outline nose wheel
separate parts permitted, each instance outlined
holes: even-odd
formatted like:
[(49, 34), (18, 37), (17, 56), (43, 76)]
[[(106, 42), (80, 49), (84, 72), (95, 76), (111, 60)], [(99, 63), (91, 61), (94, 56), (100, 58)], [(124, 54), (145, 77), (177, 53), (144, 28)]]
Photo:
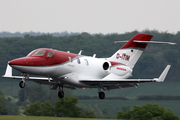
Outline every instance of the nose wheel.
[(23, 81), (22, 80), (19, 84), (20, 89), (21, 88), (24, 88), (25, 86), (25, 82)]

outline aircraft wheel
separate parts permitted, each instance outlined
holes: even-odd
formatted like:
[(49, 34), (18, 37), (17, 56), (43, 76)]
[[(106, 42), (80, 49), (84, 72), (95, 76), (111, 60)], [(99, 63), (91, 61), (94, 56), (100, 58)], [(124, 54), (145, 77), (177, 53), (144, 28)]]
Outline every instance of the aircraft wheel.
[(25, 86), (25, 82), (23, 81), (22, 80), (19, 84), (20, 89), (21, 88), (24, 88)]
[(105, 93), (103, 92), (99, 92), (99, 97), (100, 99), (104, 99), (105, 97)]
[(64, 92), (63, 91), (59, 91), (58, 93), (58, 97), (61, 98), (65, 97), (64, 96)]

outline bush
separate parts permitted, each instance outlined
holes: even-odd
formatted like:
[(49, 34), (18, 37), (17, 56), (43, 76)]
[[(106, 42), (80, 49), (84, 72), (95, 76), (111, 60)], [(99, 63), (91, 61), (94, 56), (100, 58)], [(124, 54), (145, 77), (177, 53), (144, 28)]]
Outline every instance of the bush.
[(164, 110), (166, 109), (162, 107), (157, 105), (158, 104), (145, 104), (147, 105), (139, 106), (134, 106), (134, 109), (133, 110), (129, 110), (126, 112), (119, 111), (117, 115), (117, 119), (131, 119), (146, 120), (179, 120), (178, 116), (175, 115), (172, 111), (168, 109), (169, 110)]
[(96, 117), (94, 111), (83, 110), (82, 108), (76, 106), (77, 102), (78, 102), (78, 98), (74, 97), (65, 97), (65, 98), (57, 100), (55, 103), (55, 107), (54, 108), (50, 102), (50, 101), (41, 102), (37, 102), (37, 101), (28, 106), (25, 107), (25, 109), (24, 114), (28, 116), (50, 116), (67, 117), (77, 117), (90, 118), (94, 118)]

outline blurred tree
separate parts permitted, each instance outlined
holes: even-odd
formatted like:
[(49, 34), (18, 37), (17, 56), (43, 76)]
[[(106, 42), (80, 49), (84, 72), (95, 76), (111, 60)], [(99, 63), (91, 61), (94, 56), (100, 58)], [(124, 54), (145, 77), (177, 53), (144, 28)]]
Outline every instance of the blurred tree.
[(95, 112), (94, 111), (90, 111), (86, 110), (82, 113), (81, 112), (81, 117), (84, 118), (96, 118)]
[(39, 102), (35, 102), (30, 105), (31, 106), (27, 106), (26, 105), (25, 110), (23, 113), (28, 116), (54, 116), (55, 115), (54, 110), (54, 109), (51, 104), (50, 101), (45, 101), (44, 103), (42, 102), (43, 103)]
[(35, 102), (36, 101), (43, 102), (47, 100), (48, 98), (48, 93), (40, 86), (35, 84), (31, 84), (33, 85), (28, 86), (26, 93), (27, 91), (27, 97), (31, 103)]
[(43, 103), (41, 103), (41, 115), (44, 116), (54, 116), (55, 112), (54, 114), (54, 109), (51, 103), (49, 102), (51, 101), (46, 101)]
[(81, 108), (80, 108), (76, 106), (78, 99), (79, 98), (73, 97), (66, 97), (62, 99), (58, 99), (60, 100), (56, 101), (55, 106), (56, 104), (55, 108), (55, 112), (56, 116), (61, 117), (80, 117), (81, 115)]
[(25, 107), (25, 111), (22, 113), (28, 116), (40, 116), (41, 114), (41, 103), (39, 102), (35, 102), (33, 103), (29, 106), (27, 106)]
[(6, 115), (7, 113), (8, 115), (8, 111), (6, 106), (8, 101), (6, 99), (2, 91), (0, 89), (0, 114)]
[(119, 111), (117, 115), (117, 119), (131, 119), (146, 120), (162, 120), (160, 119), (165, 120), (179, 120), (178, 116), (175, 115), (172, 111), (168, 109), (169, 110), (164, 110), (166, 109), (162, 107), (157, 105), (158, 104), (146, 104), (142, 106), (134, 106), (134, 109), (133, 110), (129, 110), (126, 112)]

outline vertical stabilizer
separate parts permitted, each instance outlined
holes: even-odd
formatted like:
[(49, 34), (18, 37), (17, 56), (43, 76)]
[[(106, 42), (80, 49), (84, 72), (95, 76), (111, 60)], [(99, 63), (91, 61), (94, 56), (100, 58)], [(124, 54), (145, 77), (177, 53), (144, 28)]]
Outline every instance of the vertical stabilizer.
[(113, 55), (107, 60), (118, 63), (123, 64), (131, 68), (132, 69), (143, 52), (147, 45), (146, 43), (138, 43), (133, 41), (150, 41), (153, 36), (151, 35), (141, 33), (139, 34), (138, 34), (133, 37), (123, 46)]

